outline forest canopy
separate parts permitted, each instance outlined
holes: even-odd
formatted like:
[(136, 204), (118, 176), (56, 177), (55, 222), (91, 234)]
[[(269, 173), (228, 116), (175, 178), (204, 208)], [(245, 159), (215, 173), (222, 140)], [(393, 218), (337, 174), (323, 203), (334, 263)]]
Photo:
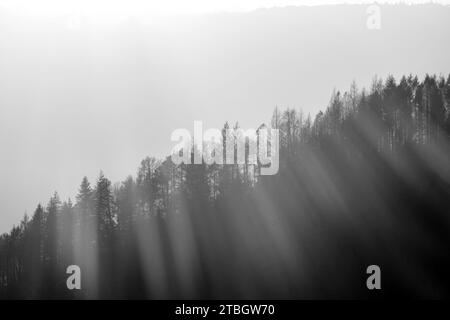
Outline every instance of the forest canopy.
[[(400, 78), (374, 79), (371, 88), (359, 90), (354, 82), (346, 92), (333, 91), (328, 107), (313, 118), (300, 110), (275, 108), (269, 127), (280, 130), (279, 173), (274, 176), (262, 176), (258, 165), (249, 164), (217, 165), (174, 165), (170, 159), (143, 158), (136, 175), (114, 185), (102, 172), (93, 184), (84, 176), (75, 199), (61, 200), (56, 191), (46, 205), (39, 204), (31, 216), (26, 215), (10, 232), (0, 237), (0, 297), (5, 298), (255, 298), (354, 297), (366, 294), (360, 284), (360, 269), (374, 261), (386, 267), (391, 285), (384, 289), (384, 294), (401, 294), (411, 296), (450, 296), (448, 270), (450, 187), (450, 77), (427, 75), (422, 81), (411, 75)], [(65, 285), (66, 267), (79, 264), (83, 274), (82, 291), (68, 291)], [(407, 284), (412, 274), (418, 274), (429, 286)], [(224, 131), (231, 126), (225, 123)]]

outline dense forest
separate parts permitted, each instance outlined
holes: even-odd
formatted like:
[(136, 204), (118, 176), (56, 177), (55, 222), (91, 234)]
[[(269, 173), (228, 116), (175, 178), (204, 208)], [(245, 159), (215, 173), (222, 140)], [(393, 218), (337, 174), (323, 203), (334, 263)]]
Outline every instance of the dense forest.
[[(169, 158), (160, 160), (149, 157), (142, 161), (135, 176), (129, 176), (123, 182), (114, 184), (101, 173), (94, 184), (83, 178), (75, 199), (62, 201), (56, 192), (46, 205), (38, 205), (31, 217), (25, 215), (19, 224), (0, 237), (0, 298), (58, 298), (289, 298), (450, 297), (450, 142), (450, 78), (426, 75), (423, 81), (414, 76), (382, 79), (375, 78), (370, 89), (359, 89), (354, 82), (347, 92), (334, 91), (326, 109), (312, 118), (296, 109), (275, 109), (269, 126), (280, 130), (280, 169), (276, 176), (261, 176), (256, 165), (174, 165)], [(366, 267), (372, 264), (380, 265), (382, 274), (382, 290), (377, 293), (366, 289)], [(68, 290), (66, 268), (70, 265), (79, 265), (82, 273), (82, 290)]]

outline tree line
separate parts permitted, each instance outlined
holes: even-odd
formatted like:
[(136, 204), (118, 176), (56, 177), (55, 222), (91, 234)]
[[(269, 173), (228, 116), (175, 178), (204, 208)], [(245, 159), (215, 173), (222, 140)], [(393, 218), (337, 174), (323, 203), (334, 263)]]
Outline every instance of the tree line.
[[(45, 206), (39, 204), (31, 216), (25, 215), (20, 223), (0, 237), (0, 297), (7, 298), (250, 298), (357, 297), (366, 295), (358, 277), (361, 267), (374, 260), (385, 266), (391, 284), (384, 292), (390, 294), (448, 296), (450, 291), (447, 254), (450, 244), (448, 233), (450, 190), (450, 78), (427, 75), (422, 81), (411, 75), (397, 80), (392, 76), (383, 79), (375, 78), (370, 89), (359, 90), (354, 82), (346, 92), (333, 91), (328, 107), (313, 118), (300, 110), (275, 108), (269, 126), (280, 130), (280, 172), (275, 176), (260, 176), (257, 165), (174, 165), (169, 158), (159, 160), (149, 156), (142, 161), (136, 174), (115, 185), (101, 172), (93, 185), (84, 176), (75, 199), (62, 201), (56, 192)], [(67, 290), (65, 269), (70, 265), (79, 265), (82, 271), (82, 290)], [(419, 275), (428, 285), (410, 283), (411, 275)], [(230, 127), (226, 122), (224, 131)]]

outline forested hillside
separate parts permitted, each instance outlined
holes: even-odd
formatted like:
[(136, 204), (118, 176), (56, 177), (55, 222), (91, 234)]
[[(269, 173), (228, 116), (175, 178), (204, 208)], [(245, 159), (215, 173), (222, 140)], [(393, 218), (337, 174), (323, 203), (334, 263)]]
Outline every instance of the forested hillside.
[[(423, 80), (413, 76), (374, 80), (371, 88), (360, 90), (354, 82), (348, 91), (333, 93), (326, 109), (313, 117), (295, 109), (275, 108), (269, 127), (280, 129), (280, 170), (276, 176), (260, 176), (254, 165), (173, 165), (170, 159), (144, 158), (135, 175), (113, 185), (101, 172), (95, 183), (83, 178), (75, 199), (61, 200), (56, 192), (46, 205), (40, 203), (31, 216), (26, 216), (10, 232), (0, 237), (0, 298), (342, 298), (371, 296), (365, 287), (366, 267), (371, 264), (380, 265), (383, 276), (383, 291), (376, 295), (387, 297), (396, 294), (414, 297), (450, 297), (449, 257), (450, 239), (450, 77), (426, 76)], [(66, 267), (75, 264), (82, 269), (82, 290), (69, 291), (66, 286)]]

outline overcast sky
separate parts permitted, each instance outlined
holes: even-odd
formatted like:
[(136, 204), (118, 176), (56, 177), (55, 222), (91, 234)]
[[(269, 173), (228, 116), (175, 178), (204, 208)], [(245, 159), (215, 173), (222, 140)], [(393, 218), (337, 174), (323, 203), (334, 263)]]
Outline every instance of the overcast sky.
[[(381, 29), (376, 31), (366, 29), (367, 5), (284, 8), (247, 11), (258, 7), (260, 2), (247, 2), (246, 10), (241, 10), (236, 1), (215, 2), (214, 10), (201, 10), (206, 1), (197, 1), (195, 15), (169, 16), (159, 19), (143, 19), (145, 10), (127, 9), (123, 2), (115, 1), (118, 9), (102, 16), (100, 6), (63, 7), (56, 11), (53, 1), (44, 1), (49, 6), (37, 7), (25, 2), (0, 1), (0, 222), (0, 233), (9, 230), (26, 211), (31, 215), (38, 202), (45, 204), (56, 189), (63, 199), (74, 196), (84, 174), (94, 183), (101, 168), (113, 182), (122, 181), (129, 173), (134, 175), (141, 159), (148, 155), (160, 157), (167, 155), (174, 144), (170, 140), (170, 133), (177, 128), (193, 129), (193, 120), (203, 120), (205, 128), (222, 126), (225, 121), (238, 122), (246, 129), (268, 121), (275, 106), (300, 108), (313, 114), (326, 107), (333, 89), (346, 90), (354, 79), (360, 85), (368, 85), (375, 74), (384, 77), (390, 73), (396, 76), (413, 73), (422, 77), (426, 72), (449, 75), (450, 8), (438, 6), (381, 6)], [(263, 1), (263, 6), (290, 4), (296, 1)], [(180, 8), (185, 1), (173, 1)], [(217, 13), (222, 10), (240, 11), (229, 13)]]

